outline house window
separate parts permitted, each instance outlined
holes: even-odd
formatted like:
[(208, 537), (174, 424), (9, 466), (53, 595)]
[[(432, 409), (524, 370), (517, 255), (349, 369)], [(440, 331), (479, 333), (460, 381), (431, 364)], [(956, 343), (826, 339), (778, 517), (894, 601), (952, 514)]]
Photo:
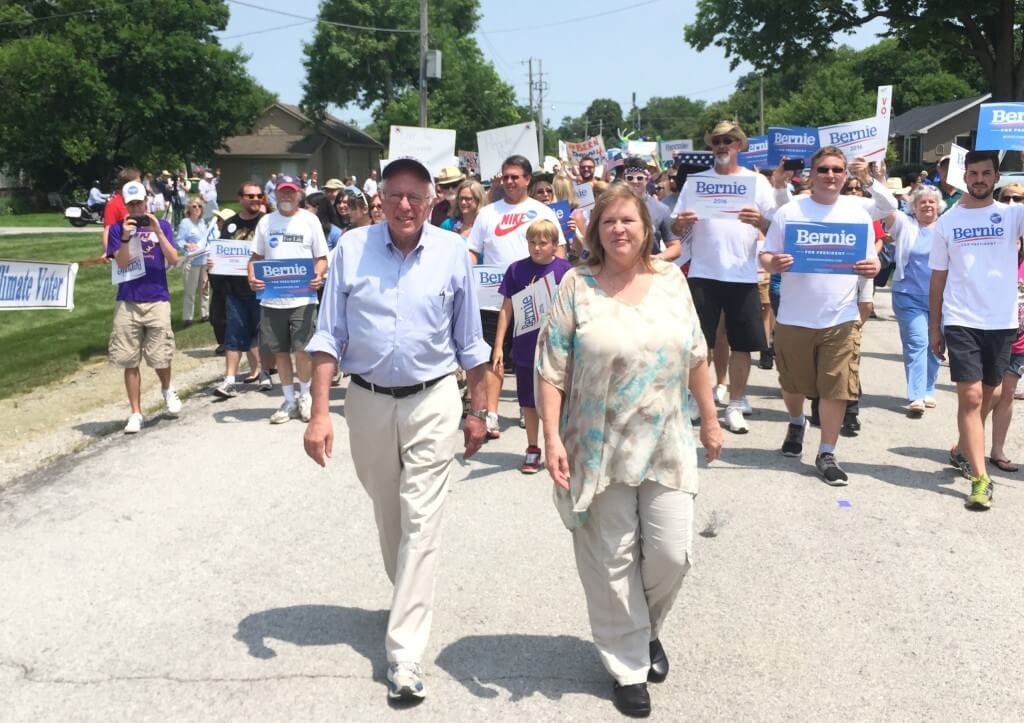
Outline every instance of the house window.
[(921, 140), (920, 136), (906, 136), (903, 140), (903, 147), (902, 160), (906, 163), (921, 163)]

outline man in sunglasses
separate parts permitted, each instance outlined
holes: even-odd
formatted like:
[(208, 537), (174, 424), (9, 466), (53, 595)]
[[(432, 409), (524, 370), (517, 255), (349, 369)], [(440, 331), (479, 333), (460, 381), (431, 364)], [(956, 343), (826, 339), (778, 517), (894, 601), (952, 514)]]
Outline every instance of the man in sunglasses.
[(591, 182), (594, 180), (596, 165), (596, 161), (592, 158), (583, 158), (578, 165), (579, 173), (579, 183), (581, 184)]
[[(836, 460), (835, 450), (848, 402), (858, 397), (859, 383), (860, 315), (858, 305), (858, 276), (873, 278), (881, 268), (873, 244), (872, 223), (897, 210), (896, 200), (881, 180), (880, 171), (873, 181), (864, 158), (857, 157), (850, 165), (849, 173), (843, 151), (833, 145), (820, 148), (811, 159), (811, 196), (797, 198), (779, 208), (773, 216), (759, 259), (769, 273), (781, 273), (780, 303), (775, 334), (775, 351), (783, 397), (790, 419), (781, 454), (797, 458), (802, 454), (805, 429), (804, 403), (807, 398), (818, 398), (821, 435), (815, 467), (826, 483), (835, 486), (846, 485), (848, 478)], [(847, 273), (815, 273), (791, 272), (795, 257), (785, 251), (785, 240), (788, 228), (823, 234), (818, 244), (840, 244), (832, 238), (842, 236), (859, 225), (867, 242), (865, 258), (854, 262)], [(871, 199), (841, 194), (850, 173), (871, 193)]]
[[(680, 237), (692, 232), (690, 269), (687, 276), (694, 302), (708, 346), (714, 348), (719, 321), (724, 312), (725, 328), (731, 352), (729, 359), (729, 402), (725, 415), (725, 426), (734, 433), (743, 434), (749, 431), (744, 417), (753, 413), (746, 392), (751, 364), (751, 352), (764, 350), (767, 346), (762, 316), (758, 277), (757, 253), (762, 232), (767, 229), (767, 218), (775, 211), (776, 203), (773, 187), (764, 176), (738, 165), (738, 154), (747, 148), (747, 136), (737, 123), (726, 120), (719, 123), (703, 138), (714, 154), (714, 167), (702, 173), (689, 176), (684, 184), (672, 213), (674, 217), (673, 229)], [(753, 178), (755, 192), (754, 205), (741, 210), (736, 219), (700, 218), (694, 210), (687, 208), (687, 191), (690, 184), (707, 180), (708, 176), (727, 181), (728, 177)]]
[(672, 219), (670, 209), (663, 203), (647, 192), (648, 183), (650, 176), (647, 164), (643, 159), (636, 157), (625, 158), (621, 176), (626, 183), (644, 202), (651, 217), (655, 241), (653, 253), (656, 257), (670, 262), (680, 255), (680, 237), (672, 230)]
[[(553, 222), (559, 229), (558, 256), (565, 257), (565, 239), (555, 211), (527, 195), (533, 174), (531, 161), (520, 155), (512, 155), (503, 162), (501, 173), (501, 187), (504, 193), (504, 198), (481, 208), (468, 238), (469, 253), (475, 265), (482, 255), (488, 265), (496, 266), (503, 276), (511, 264), (530, 255), (526, 234), (527, 229), (533, 221), (542, 218)], [(503, 371), (495, 371), (489, 363), (486, 368), (488, 398), (487, 439), (497, 439), (500, 435), (497, 411), (500, 392), (504, 377)], [(481, 309), (481, 317), (485, 341), (493, 348), (495, 342), (499, 309)], [(512, 359), (512, 334), (506, 334), (502, 359)]]

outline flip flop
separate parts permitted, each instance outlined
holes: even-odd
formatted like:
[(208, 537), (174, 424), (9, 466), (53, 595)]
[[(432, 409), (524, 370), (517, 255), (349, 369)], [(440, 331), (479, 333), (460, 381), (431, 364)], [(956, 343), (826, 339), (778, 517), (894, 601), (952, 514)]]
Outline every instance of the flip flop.
[(1003, 472), (1012, 473), (1019, 471), (1019, 467), (1007, 459), (1003, 459), (989, 458), (989, 461)]
[(260, 372), (258, 371), (253, 373), (249, 376), (243, 379), (243, 383), (248, 384), (252, 384), (257, 382), (260, 378)]

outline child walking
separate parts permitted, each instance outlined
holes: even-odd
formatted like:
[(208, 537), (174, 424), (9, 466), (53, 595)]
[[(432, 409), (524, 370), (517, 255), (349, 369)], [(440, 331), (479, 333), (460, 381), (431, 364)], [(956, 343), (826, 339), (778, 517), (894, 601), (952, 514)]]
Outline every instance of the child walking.
[[(510, 326), (515, 329), (512, 297), (553, 272), (556, 284), (572, 266), (567, 260), (555, 256), (559, 239), (558, 227), (550, 220), (540, 219), (529, 225), (526, 234), (530, 256), (512, 263), (509, 267), (499, 288), (504, 300), (498, 317), (494, 350), (493, 368), (499, 373), (505, 362), (503, 358), (503, 343)], [(542, 470), (541, 451), (538, 445), (539, 420), (534, 395), (533, 362), (540, 326), (539, 324), (532, 329), (513, 338), (512, 353), (516, 379), (517, 397), (525, 419), (528, 445), (520, 471), (525, 474), (534, 474)]]

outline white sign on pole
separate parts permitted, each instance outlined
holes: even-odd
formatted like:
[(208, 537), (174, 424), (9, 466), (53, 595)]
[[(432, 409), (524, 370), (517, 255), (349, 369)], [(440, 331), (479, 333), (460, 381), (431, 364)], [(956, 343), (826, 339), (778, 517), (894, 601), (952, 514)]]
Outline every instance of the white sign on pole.
[(819, 142), (821, 147), (834, 146), (842, 150), (847, 158), (851, 160), (860, 155), (870, 161), (884, 159), (888, 138), (888, 121), (877, 117), (873, 117), (819, 128)]
[(530, 122), (483, 131), (477, 133), (481, 178), (488, 179), (500, 173), (502, 164), (510, 155), (523, 155), (536, 170), (540, 165), (536, 127), (534, 123)]
[(892, 94), (893, 86), (889, 85), (879, 86), (877, 91), (876, 112), (876, 117), (885, 119), (887, 122), (891, 119), (892, 109)]
[(627, 143), (626, 155), (631, 156), (638, 157), (642, 159), (657, 162), (659, 144), (655, 141), (634, 141), (632, 140)]
[[(389, 160), (406, 156), (411, 156), (423, 162), (434, 177), (438, 177), (443, 167), (453, 165), (453, 159), (456, 155), (456, 130), (399, 126), (391, 126), (389, 144)], [(382, 169), (385, 164), (382, 160)]]
[(693, 152), (693, 143), (692, 139), (681, 139), (677, 140), (661, 141), (659, 149), (662, 161), (672, 161), (677, 153), (688, 152)]
[(967, 149), (953, 143), (950, 149), (950, 161), (947, 172), (946, 181), (950, 185), (966, 193), (968, 191), (965, 179)]
[(62, 309), (70, 311), (74, 309), (74, 286), (79, 264), (42, 262), (0, 259), (0, 310)]

